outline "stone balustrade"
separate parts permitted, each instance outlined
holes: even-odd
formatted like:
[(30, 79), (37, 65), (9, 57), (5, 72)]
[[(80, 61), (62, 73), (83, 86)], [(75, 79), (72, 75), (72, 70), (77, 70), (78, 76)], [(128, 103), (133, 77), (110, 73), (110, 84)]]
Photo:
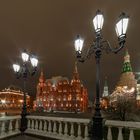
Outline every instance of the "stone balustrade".
[(0, 117), (0, 139), (6, 138), (10, 136), (16, 135), (20, 133), (19, 128), (19, 122), (21, 118), (20, 116), (2, 116), (4, 117)]
[(123, 139), (122, 129), (125, 128), (129, 129), (129, 140), (135, 140), (134, 131), (135, 130), (140, 129), (140, 122), (136, 122), (126, 121), (121, 121), (107, 120), (106, 122), (105, 120), (105, 125), (108, 127), (107, 140), (113, 140), (112, 133), (112, 129), (113, 127), (118, 128), (118, 135), (117, 140), (123, 140), (124, 138)]
[(26, 133), (36, 135), (47, 137), (54, 138), (62, 140), (89, 140), (88, 133), (88, 125), (90, 121), (89, 119), (70, 118), (68, 118), (52, 117), (40, 116), (27, 116), (28, 122), (28, 126), (26, 132)]
[[(46, 137), (53, 138), (61, 140), (89, 140), (88, 127), (90, 120), (91, 119), (72, 118), (51, 117), (41, 116), (27, 116), (28, 122), (27, 131), (26, 129), (25, 134), (31, 134)], [(114, 133), (117, 133), (117, 140), (124, 140), (122, 130), (124, 129), (122, 128), (127, 128), (129, 131), (129, 140), (135, 140), (134, 131), (135, 130), (139, 129), (140, 131), (140, 122), (121, 121), (107, 120), (105, 122), (105, 126), (109, 127), (108, 128), (107, 136), (105, 139), (109, 140), (113, 140), (114, 139), (112, 133), (112, 128), (116, 128), (119, 130)], [(19, 125), (19, 124), (21, 117), (19, 116), (7, 116), (5, 117), (0, 117), (0, 139), (15, 135), (20, 134)]]

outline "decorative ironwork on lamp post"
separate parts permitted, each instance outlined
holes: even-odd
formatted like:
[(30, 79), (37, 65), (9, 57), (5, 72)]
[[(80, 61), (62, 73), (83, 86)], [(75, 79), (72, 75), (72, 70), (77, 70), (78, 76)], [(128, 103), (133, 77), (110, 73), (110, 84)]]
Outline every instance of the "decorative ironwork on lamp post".
[[(20, 131), (23, 133), (27, 128), (27, 117), (26, 119), (27, 112), (26, 97), (26, 81), (29, 75), (33, 76), (36, 72), (37, 71), (38, 59), (37, 60), (36, 56), (32, 55), (29, 55), (26, 50), (24, 50), (21, 55), (23, 62), (21, 66), (18, 64), (17, 63), (13, 64), (13, 68), (16, 75), (17, 79), (22, 78), (23, 78), (24, 82), (24, 92), (23, 90), (24, 94), (23, 103), (21, 115), (21, 124)], [(30, 69), (30, 67), (29, 63), (31, 63), (32, 67), (32, 69)]]
[(104, 21), (104, 18), (102, 12), (99, 10), (97, 10), (96, 15), (93, 19), (93, 24), (94, 26), (96, 39), (83, 56), (82, 52), (83, 54), (82, 50), (84, 41), (78, 34), (76, 41), (75, 39), (75, 47), (77, 58), (79, 62), (83, 62), (88, 59), (94, 54), (95, 55), (96, 65), (96, 95), (95, 112), (92, 121), (91, 140), (102, 140), (103, 138), (103, 119), (101, 115), (100, 108), (100, 60), (102, 52), (103, 51), (117, 53), (124, 47), (126, 37), (126, 33), (129, 20), (129, 18), (125, 13), (121, 13), (121, 15), (120, 15), (117, 23), (115, 29), (116, 29), (116, 33), (118, 37), (119, 46), (115, 48), (112, 48), (108, 40), (104, 40), (101, 33)]

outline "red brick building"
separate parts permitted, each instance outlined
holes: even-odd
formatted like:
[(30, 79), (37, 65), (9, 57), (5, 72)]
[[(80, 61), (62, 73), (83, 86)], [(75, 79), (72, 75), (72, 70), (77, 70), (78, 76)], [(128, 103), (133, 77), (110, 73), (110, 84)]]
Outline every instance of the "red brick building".
[(42, 71), (39, 79), (39, 83), (37, 84), (37, 88), (36, 99), (34, 102), (34, 108), (35, 110), (41, 108), (42, 108), (47, 111), (65, 111), (76, 112), (83, 112), (87, 111), (88, 101), (88, 97), (87, 90), (83, 85), (80, 80), (78, 71), (77, 70), (77, 66), (76, 64), (74, 69), (73, 76), (73, 77), (71, 81), (68, 80), (68, 78), (59, 76), (55, 77), (53, 77), (50, 79), (45, 80), (43, 73)]

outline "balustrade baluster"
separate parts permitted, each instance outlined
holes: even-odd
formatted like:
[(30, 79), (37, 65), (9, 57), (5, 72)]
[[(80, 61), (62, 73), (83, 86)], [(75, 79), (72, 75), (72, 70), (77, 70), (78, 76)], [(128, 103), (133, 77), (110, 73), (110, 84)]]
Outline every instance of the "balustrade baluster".
[(122, 127), (118, 127), (119, 131), (118, 138), (118, 140), (123, 140), (122, 129)]
[(12, 120), (9, 120), (9, 130), (8, 128), (10, 134), (11, 133), (12, 133), (13, 128), (12, 124)]
[(68, 135), (68, 126), (66, 121), (65, 124), (64, 131), (64, 135), (67, 139)]
[(32, 120), (28, 119), (28, 124), (27, 128), (30, 129), (31, 129), (31, 121)]
[(133, 128), (129, 128), (130, 132), (129, 136), (129, 140), (135, 140), (134, 133), (134, 129)]
[(42, 131), (42, 120), (40, 120), (39, 126), (39, 130)]
[(47, 129), (47, 123), (45, 119), (44, 121), (44, 125), (43, 130), (46, 131)]
[(59, 135), (62, 135), (62, 122), (60, 120), (59, 125)]
[(19, 131), (19, 119), (16, 119), (15, 130), (15, 131)]
[(35, 123), (35, 130), (38, 130), (38, 120), (36, 118)]
[(82, 139), (81, 134), (81, 125), (82, 124), (78, 123), (78, 135), (77, 140), (81, 140)]
[(48, 131), (50, 135), (51, 133), (51, 129), (52, 131), (51, 124), (51, 120), (49, 120)]
[(108, 126), (108, 129), (107, 140), (112, 140), (112, 137), (111, 126)]
[(85, 129), (84, 136), (84, 140), (89, 140), (88, 133), (88, 124), (85, 124)]
[(34, 127), (34, 119), (31, 119), (31, 129), (34, 129), (35, 125)]
[(54, 121), (53, 132), (55, 135), (57, 134), (56, 129), (56, 121)]
[(4, 135), (5, 133), (5, 121), (0, 122), (2, 123), (0, 135)]
[(72, 139), (74, 139), (74, 125), (72, 121), (71, 125), (70, 136)]

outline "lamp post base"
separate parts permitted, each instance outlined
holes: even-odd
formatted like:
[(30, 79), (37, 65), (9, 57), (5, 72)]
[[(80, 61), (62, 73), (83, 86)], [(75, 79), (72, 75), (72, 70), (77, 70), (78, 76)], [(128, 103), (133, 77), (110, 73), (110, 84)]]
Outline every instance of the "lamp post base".
[(102, 123), (103, 119), (101, 116), (95, 116), (91, 119), (93, 120), (92, 122), (92, 126), (91, 130), (92, 128), (91, 132), (91, 136), (90, 140), (103, 140), (103, 121)]
[[(27, 128), (27, 117), (26, 119), (27, 113), (27, 109), (26, 104), (24, 104), (22, 109), (21, 116), (21, 124), (20, 129), (21, 133), (25, 133), (24, 132)], [(25, 101), (26, 101), (26, 100), (25, 99)]]
[(25, 133), (24, 132), (27, 128), (27, 119), (25, 114), (23, 114), (25, 115), (21, 114), (21, 125), (20, 129), (21, 133)]

